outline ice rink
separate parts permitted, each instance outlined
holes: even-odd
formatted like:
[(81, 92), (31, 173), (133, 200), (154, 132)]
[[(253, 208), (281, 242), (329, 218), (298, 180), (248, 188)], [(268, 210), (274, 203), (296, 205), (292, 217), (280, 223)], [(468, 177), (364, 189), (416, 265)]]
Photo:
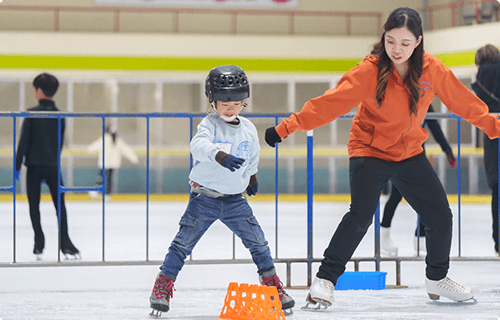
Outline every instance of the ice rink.
[[(41, 262), (38, 267), (9, 267), (0, 269), (0, 318), (4, 320), (33, 319), (149, 319), (149, 297), (158, 268), (178, 228), (178, 221), (186, 206), (186, 202), (151, 202), (149, 206), (149, 259), (159, 264), (135, 266), (74, 266), (47, 267)], [(335, 291), (335, 303), (324, 313), (301, 311), (307, 290), (287, 289), (296, 302), (293, 315), (286, 317), (293, 320), (312, 319), (500, 319), (500, 260), (475, 262), (452, 261), (448, 277), (473, 289), (478, 303), (456, 303), (445, 300), (433, 302), (428, 298), (424, 286), (424, 262), (402, 262), (402, 289)], [(112, 202), (106, 203), (104, 220), (101, 202), (67, 202), (70, 237), (81, 252), (83, 261), (101, 261), (103, 256), (102, 246), (104, 238), (106, 261), (138, 261), (146, 259), (147, 237), (146, 203), (137, 202)], [(220, 314), (229, 282), (257, 284), (256, 267), (252, 264), (232, 264), (228, 265), (186, 265), (178, 277), (170, 311), (161, 317), (165, 319), (216, 319)], [(251, 201), (251, 205), (267, 237), (273, 256), (281, 258), (305, 258), (307, 253), (307, 211), (305, 202), (281, 202), (278, 207), (279, 215), (277, 237), (275, 231), (276, 220), (274, 202)], [(491, 237), (491, 216), (489, 204), (477, 205), (463, 204), (461, 208), (462, 223), (461, 257), (495, 257)], [(314, 206), (314, 258), (320, 258), (338, 223), (348, 209), (349, 203), (316, 202)], [(222, 223), (216, 222), (193, 251), (193, 259), (232, 259), (232, 233)], [(413, 235), (417, 216), (408, 205), (401, 203), (396, 213), (391, 230), (401, 256), (414, 256)], [(15, 222), (17, 244), (16, 261), (36, 263), (33, 253), (33, 234), (26, 202), (18, 202)], [(1, 202), (0, 225), (0, 263), (11, 263), (13, 256), (13, 203)], [(41, 209), (46, 242), (44, 262), (57, 261), (57, 220), (51, 203), (43, 201)], [(358, 257), (373, 256), (374, 232), (372, 226), (353, 256)], [(307, 284), (306, 264), (292, 264), (292, 286), (303, 286)], [(454, 232), (452, 256), (458, 256), (458, 204), (451, 204), (454, 215)], [(387, 285), (395, 285), (395, 262), (383, 262), (381, 268), (387, 275)], [(249, 259), (250, 255), (237, 238), (235, 254), (238, 259)], [(361, 262), (361, 270), (374, 271), (374, 262)], [(277, 264), (278, 273), (284, 283), (286, 278), (284, 264)], [(353, 263), (348, 263), (348, 270), (353, 270)], [(313, 264), (313, 275), (319, 265)]]

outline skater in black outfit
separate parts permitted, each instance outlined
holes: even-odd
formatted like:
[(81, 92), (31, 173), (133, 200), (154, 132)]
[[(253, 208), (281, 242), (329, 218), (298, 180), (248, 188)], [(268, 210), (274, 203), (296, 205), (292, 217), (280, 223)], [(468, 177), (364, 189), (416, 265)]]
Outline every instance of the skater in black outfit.
[[(471, 85), (473, 89), (479, 98), (485, 102), (488, 106), (490, 113), (500, 113), (500, 51), (494, 46), (489, 44), (479, 49), (475, 55), (475, 64), (479, 69), (476, 77), (477, 81)], [(498, 211), (498, 139), (490, 139), (484, 134), (484, 164), (488, 185), (492, 190), (492, 199), (491, 203), (493, 223), (492, 227), (493, 231), (492, 234), (494, 241), (494, 249), (499, 254), (498, 223), (499, 216)]]
[[(393, 242), (390, 236), (390, 231), (391, 223), (397, 207), (402, 200), (402, 196), (396, 187), (392, 186), (390, 195), (385, 205), (381, 222), (381, 252), (387, 254), (397, 256), (398, 254), (398, 247)], [(426, 119), (421, 126), (427, 126), (436, 141), (440, 146), (446, 156), (451, 168), (454, 168), (456, 160), (453, 154), (453, 152), (439, 124), (438, 120), (434, 119)], [(419, 227), (416, 228), (415, 233), (415, 251), (425, 253), (425, 227), (420, 220)], [(432, 104), (429, 107), (428, 112), (430, 113), (434, 112)], [(419, 243), (417, 247), (417, 242)]]
[[(25, 118), (23, 122), (17, 152), (16, 166), (17, 176), (23, 162), (27, 168), (27, 176), (26, 181), (30, 215), (34, 234), (34, 248), (33, 252), (40, 261), (45, 245), (45, 240), (40, 221), (40, 210), (41, 184), (44, 180), (49, 188), (57, 215), (58, 183), (58, 156), (64, 140), (65, 119), (61, 119), (61, 146), (58, 145), (58, 135), (59, 127), (57, 118)], [(52, 99), (59, 86), (58, 80), (52, 75), (44, 73), (37, 76), (33, 82), (35, 97), (40, 103), (27, 111), (59, 111)], [(67, 217), (64, 194), (60, 194), (60, 248), (63, 254), (76, 259), (80, 258), (79, 250), (73, 245), (68, 234)]]

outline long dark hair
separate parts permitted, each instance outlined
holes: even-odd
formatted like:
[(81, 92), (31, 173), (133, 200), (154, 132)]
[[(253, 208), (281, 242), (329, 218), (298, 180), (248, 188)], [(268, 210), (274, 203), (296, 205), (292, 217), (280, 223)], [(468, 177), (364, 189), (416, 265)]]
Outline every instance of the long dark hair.
[(422, 36), (421, 42), (415, 49), (408, 61), (409, 65), (408, 72), (403, 80), (406, 88), (410, 94), (410, 112), (417, 115), (418, 111), (416, 107), (419, 101), (420, 95), (419, 89), (420, 89), (419, 81), (423, 68), (423, 41), (422, 22), (418, 13), (413, 9), (405, 7), (401, 7), (392, 11), (383, 27), (383, 32), (380, 43), (375, 44), (371, 53), (379, 56), (378, 69), (378, 77), (375, 98), (380, 108), (383, 102), (388, 80), (391, 74), (391, 61), (386, 52), (385, 47), (385, 36), (386, 32), (396, 28), (406, 27), (414, 35), (417, 40)]
[(117, 132), (113, 130), (112, 129), (110, 125), (109, 125), (107, 126), (106, 127), (105, 132), (110, 134), (112, 138), (113, 144), (116, 144)]

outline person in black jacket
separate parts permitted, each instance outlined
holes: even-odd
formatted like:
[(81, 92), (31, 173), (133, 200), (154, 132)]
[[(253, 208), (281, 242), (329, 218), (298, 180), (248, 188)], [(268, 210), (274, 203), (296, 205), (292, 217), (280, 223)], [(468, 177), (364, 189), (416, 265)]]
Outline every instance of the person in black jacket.
[[(27, 168), (27, 176), (26, 181), (30, 215), (34, 234), (34, 248), (33, 253), (37, 256), (37, 260), (41, 259), (45, 244), (45, 240), (40, 221), (40, 209), (41, 185), (44, 180), (48, 185), (57, 215), (58, 202), (58, 159), (59, 153), (62, 148), (64, 139), (65, 119), (61, 119), (60, 131), (61, 135), (61, 142), (59, 146), (59, 121), (55, 118), (24, 118), (16, 157), (16, 177), (20, 171), (23, 160)], [(34, 79), (33, 84), (36, 99), (40, 103), (27, 111), (59, 111), (52, 99), (59, 86), (58, 78), (43, 72)], [(73, 245), (68, 234), (67, 215), (63, 192), (60, 196), (60, 249), (67, 258), (80, 259), (79, 250)]]
[[(489, 44), (478, 49), (475, 55), (475, 65), (479, 68), (476, 77), (476, 82), (472, 84), (472, 88), (475, 92), (477, 96), (487, 104), (490, 113), (500, 113), (500, 51), (494, 46)], [(483, 139), (484, 145), (484, 164), (488, 185), (492, 190), (492, 199), (491, 203), (493, 223), (492, 226), (495, 252), (499, 253), (499, 224), (498, 201), (498, 139), (489, 139), (485, 134)]]
[[(381, 222), (381, 251), (386, 254), (398, 256), (398, 247), (393, 242), (390, 237), (390, 229), (392, 220), (396, 209), (402, 199), (401, 193), (392, 185), (390, 196), (385, 205), (383, 215)], [(421, 126), (427, 125), (434, 138), (440, 145), (447, 158), (451, 168), (455, 168), (455, 159), (453, 152), (440, 127), (438, 120), (434, 119), (426, 119)], [(415, 229), (415, 250), (418, 256), (420, 251), (425, 252), (425, 227), (420, 221), (420, 225)], [(434, 112), (432, 104), (429, 107), (428, 112), (430, 113)]]

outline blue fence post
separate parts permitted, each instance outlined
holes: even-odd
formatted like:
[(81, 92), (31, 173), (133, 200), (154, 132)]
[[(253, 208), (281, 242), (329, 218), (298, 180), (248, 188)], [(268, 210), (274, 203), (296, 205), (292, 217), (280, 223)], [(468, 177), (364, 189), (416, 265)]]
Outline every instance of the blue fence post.
[[(279, 181), (278, 177), (279, 171), (279, 164), (278, 157), (279, 145), (277, 142), (275, 145), (275, 222), (276, 226), (275, 231), (275, 237), (276, 241), (275, 246), (275, 258), (278, 258), (278, 233), (277, 229), (278, 213), (278, 203), (279, 185)], [(275, 117), (275, 126), (279, 125), (278, 124), (278, 117)]]
[(149, 162), (150, 154), (150, 117), (148, 116), (146, 117), (147, 125), (147, 148), (146, 153), (147, 151), (146, 164), (146, 261), (149, 261), (149, 186), (150, 160)]
[(380, 202), (381, 204), (380, 199), (379, 199), (377, 208), (374, 217), (375, 227), (374, 238), (375, 236), (374, 242), (375, 240), (375, 259), (376, 271), (380, 271), (380, 260), (381, 256), (380, 241), (380, 209), (381, 207)]
[[(498, 204), (499, 208), (498, 213), (498, 223), (497, 227), (498, 233), (497, 244), (498, 242), (498, 255), (500, 258), (500, 190), (497, 195), (498, 199)], [(498, 170), (497, 185), (500, 180), (500, 161), (496, 161), (498, 162)], [(500, 139), (496, 139), (498, 140), (498, 151), (497, 160), (500, 159)]]
[(313, 248), (313, 197), (314, 193), (313, 158), (313, 130), (309, 130), (311, 131), (307, 131), (307, 212), (308, 240), (307, 259), (308, 286), (311, 286), (312, 282), (312, 274)]
[(461, 255), (461, 161), (460, 157), (461, 151), (461, 118), (457, 118), (457, 129), (458, 151), (457, 159), (458, 187), (458, 192), (457, 190), (458, 198), (458, 257), (462, 256)]
[(14, 115), (13, 120), (13, 168), (14, 172), (13, 183), (13, 192), (12, 190), (13, 196), (13, 263), (16, 263), (16, 193), (17, 187), (15, 173), (16, 175), (16, 161), (17, 163), (16, 154), (16, 131), (17, 133), (16, 126), (17, 128), (16, 122), (17, 119)]
[(61, 145), (62, 139), (61, 135), (62, 131), (61, 121), (62, 121), (60, 116), (57, 116), (58, 124), (58, 170), (57, 177), (58, 175), (57, 182), (58, 187), (57, 196), (57, 203), (58, 225), (58, 262), (60, 262), (61, 240), (61, 197), (62, 197), (61, 193), (63, 192), (61, 182), (62, 181), (61, 176)]
[(102, 262), (105, 262), (105, 188), (106, 184), (105, 171), (105, 123), (106, 117), (102, 115), (102, 168), (101, 172), (102, 178), (102, 183), (100, 187), (101, 188), (102, 202)]

